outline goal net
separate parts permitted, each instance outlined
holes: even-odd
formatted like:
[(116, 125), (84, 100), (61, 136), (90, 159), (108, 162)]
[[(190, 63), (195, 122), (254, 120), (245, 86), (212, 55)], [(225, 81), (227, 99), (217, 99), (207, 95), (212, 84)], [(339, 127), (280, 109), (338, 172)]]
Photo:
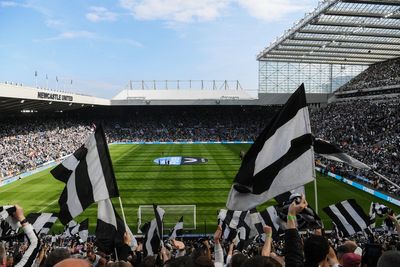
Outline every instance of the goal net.
[[(171, 228), (172, 229), (183, 215), (183, 220), (184, 230), (196, 230), (196, 205), (159, 205), (160, 208), (164, 209), (165, 212), (163, 221), (164, 227), (164, 234), (168, 234)], [(140, 205), (138, 209), (138, 233), (141, 233), (140, 229), (145, 223), (150, 221), (155, 218), (154, 214), (154, 210), (152, 205)]]

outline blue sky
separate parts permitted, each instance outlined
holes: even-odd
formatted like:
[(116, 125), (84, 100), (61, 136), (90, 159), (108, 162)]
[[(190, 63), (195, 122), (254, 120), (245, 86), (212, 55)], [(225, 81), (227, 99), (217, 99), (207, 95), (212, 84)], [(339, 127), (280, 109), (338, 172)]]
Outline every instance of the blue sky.
[(75, 0), (64, 1), (52, 0), (27, 0), (25, 1), (0, 1), (0, 81), (10, 81), (35, 86), (35, 71), (37, 71), (37, 86), (56, 88), (108, 98), (113, 97), (127, 85), (129, 80), (239, 80), (244, 89), (258, 89), (258, 63), (255, 57), (261, 50), (318, 4), (317, 0), (118, 0), (113, 1)]

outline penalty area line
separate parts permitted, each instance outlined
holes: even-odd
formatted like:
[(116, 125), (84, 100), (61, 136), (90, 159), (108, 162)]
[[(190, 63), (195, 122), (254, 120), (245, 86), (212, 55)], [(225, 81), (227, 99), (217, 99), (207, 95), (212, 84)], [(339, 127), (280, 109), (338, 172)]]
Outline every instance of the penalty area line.
[(40, 210), (38, 211), (41, 212), (48, 207), (55, 203), (58, 199), (55, 199), (55, 200), (51, 202), (51, 203), (44, 207)]

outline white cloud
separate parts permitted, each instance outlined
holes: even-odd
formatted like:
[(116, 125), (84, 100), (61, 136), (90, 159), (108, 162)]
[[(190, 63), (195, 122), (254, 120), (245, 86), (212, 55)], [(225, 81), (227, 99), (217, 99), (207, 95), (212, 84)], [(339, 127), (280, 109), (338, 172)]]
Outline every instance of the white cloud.
[(238, 4), (248, 12), (252, 16), (258, 19), (270, 22), (271, 21), (277, 21), (282, 19), (291, 13), (298, 12), (305, 12), (310, 10), (313, 6), (310, 0), (237, 0)]
[(63, 21), (55, 19), (46, 19), (45, 22), (46, 26), (50, 28), (58, 29), (62, 29), (61, 28), (65, 27), (65, 23)]
[(20, 5), (16, 2), (12, 1), (1, 1), (0, 3), (0, 7), (15, 7)]
[(134, 17), (139, 20), (164, 20), (170, 22), (174, 22), (183, 23), (195, 21), (210, 21), (215, 19), (221, 15), (221, 11), (229, 5), (229, 0), (201, 0), (203, 1), (195, 0), (120, 0), (120, 5), (131, 12)]
[(91, 39), (96, 38), (96, 37), (95, 33), (87, 31), (66, 31), (62, 32), (56, 36), (42, 39), (37, 39), (33, 41), (39, 42), (46, 41), (54, 41), (65, 40), (80, 39), (84, 38), (85, 39)]
[(117, 13), (112, 12), (107, 9), (107, 8), (99, 6), (91, 6), (93, 7), (89, 7), (89, 11), (86, 15), (86, 18), (90, 21), (94, 22), (105, 21), (115, 21), (117, 18)]
[(86, 31), (65, 31), (67, 32), (62, 32), (59, 36), (60, 39), (69, 39), (86, 38), (92, 38), (96, 35), (94, 33)]
[(135, 40), (131, 39), (109, 39), (105, 40), (104, 38), (104, 41), (108, 41), (108, 42), (120, 44), (124, 44), (137, 47), (143, 47), (143, 44)]
[(99, 42), (110, 43), (116, 44), (127, 45), (137, 47), (143, 47), (143, 44), (137, 41), (132, 39), (116, 38), (104, 36), (100, 36), (92, 32), (82, 30), (80, 31), (65, 31), (61, 33), (56, 36), (42, 39), (37, 39), (33, 41), (39, 42), (54, 41), (66, 40), (81, 39), (88, 39), (95, 40)]
[(196, 21), (211, 21), (221, 16), (223, 11), (236, 4), (247, 12), (251, 16), (264, 21), (276, 21), (284, 19), (288, 14), (296, 12), (305, 12), (311, 9), (315, 4), (316, 0), (120, 0), (120, 6), (128, 10), (137, 20), (163, 20), (169, 23), (184, 23)]

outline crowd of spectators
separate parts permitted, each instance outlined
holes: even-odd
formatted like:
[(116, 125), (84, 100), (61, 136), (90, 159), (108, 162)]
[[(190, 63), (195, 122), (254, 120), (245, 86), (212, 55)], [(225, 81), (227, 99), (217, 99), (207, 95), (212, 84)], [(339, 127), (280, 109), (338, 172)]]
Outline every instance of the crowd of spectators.
[(21, 172), (33, 169), (39, 165), (49, 161), (58, 159), (76, 150), (84, 141), (93, 127), (94, 122), (102, 124), (106, 133), (108, 142), (123, 142), (128, 141), (139, 142), (144, 141), (148, 142), (155, 141), (215, 141), (254, 140), (277, 108), (273, 107), (263, 108), (244, 108), (240, 107), (232, 109), (210, 110), (206, 107), (201, 109), (194, 108), (185, 110), (172, 108), (163, 110), (137, 110), (125, 117), (113, 117), (105, 119), (100, 117), (83, 119), (61, 118), (37, 118), (33, 120), (20, 119), (11, 121), (4, 121), (0, 130), (0, 178), (17, 174)]
[[(24, 120), (3, 121), (0, 131), (0, 178), (14, 175), (32, 169), (48, 161), (55, 160), (75, 151), (83, 143), (93, 126), (93, 121), (102, 123), (109, 142), (174, 141), (250, 141), (255, 139), (268, 123), (278, 107), (249, 107), (211, 108), (207, 107), (179, 108), (171, 107), (157, 110), (147, 109), (136, 109), (127, 116), (115, 116), (98, 118), (39, 118)], [(400, 97), (389, 98), (391, 99), (357, 100), (350, 102), (333, 103), (325, 107), (312, 110), (311, 117), (312, 131), (315, 136), (337, 145), (345, 152), (368, 165), (375, 171), (387, 177), (395, 183), (400, 185), (400, 157), (399, 153), (400, 139)], [(400, 192), (393, 186), (376, 176), (372, 171), (367, 173), (336, 164), (335, 170), (350, 170), (349, 175), (367, 177), (377, 189), (390, 192), (396, 195)]]
[(6, 123), (2, 123), (0, 130), (0, 178), (17, 174), (21, 172), (33, 169), (42, 164), (50, 161), (58, 159), (71, 153), (82, 144), (82, 140), (87, 138), (90, 128), (84, 125), (79, 124), (74, 121), (66, 120), (49, 120), (37, 119), (39, 120), (17, 121), (10, 121)]
[(328, 141), (338, 146), (345, 152), (364, 163), (373, 168), (368, 172), (355, 169), (332, 162), (329, 163), (338, 171), (345, 172), (347, 175), (367, 177), (372, 185), (383, 191), (388, 191), (398, 196), (399, 190), (394, 186), (375, 175), (373, 171), (380, 173), (396, 184), (400, 184), (400, 157), (399, 153), (400, 149), (400, 97), (376, 100), (358, 100), (349, 102), (335, 103), (330, 104), (325, 108), (319, 109), (314, 111), (311, 116), (313, 132), (315, 136)]
[(337, 232), (333, 231), (329, 234), (325, 234), (324, 229), (314, 229), (303, 233), (298, 230), (296, 217), (308, 205), (303, 195), (300, 202), (294, 201), (288, 207), (286, 229), (280, 237), (273, 237), (271, 227), (266, 224), (263, 228), (264, 234), (238, 242), (224, 240), (222, 228), (218, 226), (212, 238), (203, 237), (199, 238), (166, 240), (155, 255), (143, 255), (143, 244), (140, 240), (137, 246), (131, 247), (130, 236), (126, 234), (122, 243), (116, 244), (115, 253), (107, 254), (99, 250), (96, 246), (96, 237), (92, 236), (87, 242), (78, 242), (74, 237), (66, 238), (61, 235), (45, 236), (38, 237), (29, 223), (25, 219), (22, 208), (17, 205), (14, 215), (15, 219), (21, 222), (21, 226), (26, 236), (25, 240), (16, 240), (10, 239), (5, 242), (0, 242), (0, 266), (13, 267), (30, 266), (41, 267), (91, 266), (156, 267), (162, 266), (175, 267), (221, 267), (225, 266), (238, 267), (298, 267), (302, 266), (309, 267), (329, 266), (334, 267), (391, 267), (400, 266), (399, 238), (400, 224), (394, 215), (388, 215), (388, 219), (392, 222), (392, 227), (385, 232), (373, 231), (360, 232), (347, 238), (342, 238)]
[(350, 81), (341, 87), (340, 87), (338, 91), (343, 91), (356, 90), (370, 88), (374, 88), (395, 85), (400, 85), (400, 78), (399, 74), (400, 70), (400, 58), (395, 58), (397, 59), (388, 60), (384, 62), (372, 65), (360, 74), (355, 77)]

